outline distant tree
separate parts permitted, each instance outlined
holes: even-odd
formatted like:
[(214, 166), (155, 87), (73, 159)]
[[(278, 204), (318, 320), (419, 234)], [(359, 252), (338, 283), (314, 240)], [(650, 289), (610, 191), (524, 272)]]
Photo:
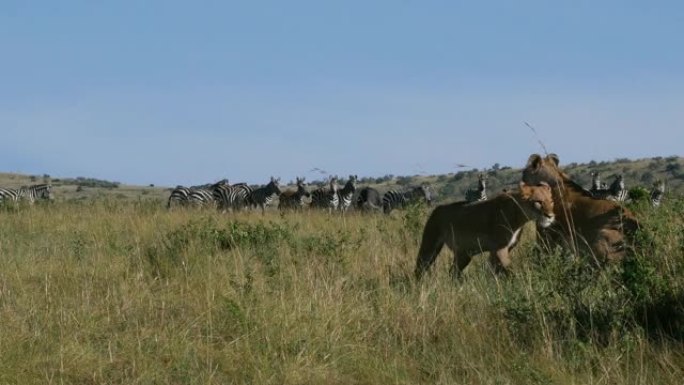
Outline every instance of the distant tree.
[(496, 163), (492, 166), (492, 170), (497, 171), (500, 169), (500, 165), (498, 162)]
[(678, 172), (681, 168), (681, 164), (674, 162), (670, 162), (672, 163), (668, 163), (665, 168), (666, 171), (672, 173), (673, 175), (678, 173)]
[(458, 173), (454, 174), (452, 180), (455, 181), (459, 181), (463, 179), (466, 175), (466, 173), (464, 172), (456, 172)]
[(654, 174), (648, 170), (641, 175), (640, 181), (645, 184), (651, 184), (654, 180)]
[(593, 160), (592, 160), (587, 164), (591, 167), (593, 167), (597, 166), (597, 162)]
[(440, 188), (439, 191), (440, 196), (445, 197), (445, 198), (457, 195), (456, 186), (456, 184), (452, 183), (447, 183)]
[(37, 176), (33, 175), (31, 175), (29, 179), (30, 179), (31, 182), (36, 182), (38, 178)]

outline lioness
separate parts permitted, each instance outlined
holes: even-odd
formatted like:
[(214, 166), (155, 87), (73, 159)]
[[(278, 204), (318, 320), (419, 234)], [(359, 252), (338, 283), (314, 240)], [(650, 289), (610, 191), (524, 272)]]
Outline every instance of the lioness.
[(591, 193), (573, 181), (558, 168), (559, 160), (556, 154), (550, 154), (543, 158), (538, 154), (534, 154), (529, 157), (527, 165), (523, 172), (522, 178), (525, 183), (532, 184), (547, 182), (552, 188), (555, 207), (554, 211), (557, 219), (556, 223), (548, 229), (538, 229), (542, 239), (552, 246), (557, 245), (568, 247), (574, 253), (583, 248), (591, 251), (598, 262), (618, 260), (624, 257), (626, 250), (625, 234), (632, 235), (639, 225), (637, 220), (632, 212), (613, 201), (594, 199)]
[(471, 203), (461, 202), (438, 206), (431, 214), (425, 226), (415, 269), (416, 278), (420, 279), (425, 272), (433, 263), (445, 243), (452, 251), (454, 256), (451, 272), (456, 278), (468, 264), (473, 256), (484, 251), (490, 251), (490, 262), (496, 271), (505, 271), (510, 264), (509, 251), (516, 244), (523, 225), (532, 220), (536, 220), (539, 226), (548, 227), (554, 222), (554, 210), (551, 189), (547, 183), (541, 183), (536, 186), (527, 185), (521, 182), (519, 191), (501, 194), (490, 200)]

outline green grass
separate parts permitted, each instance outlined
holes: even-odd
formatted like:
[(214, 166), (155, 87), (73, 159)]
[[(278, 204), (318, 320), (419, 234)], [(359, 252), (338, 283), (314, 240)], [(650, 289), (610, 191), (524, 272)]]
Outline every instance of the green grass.
[(645, 228), (641, 239), (648, 251), (601, 271), (592, 270), (583, 262), (537, 252), (531, 230), (514, 253), (513, 272), (509, 277), (494, 277), (481, 256), (466, 269), (462, 282), (454, 283), (448, 276), (448, 254), (441, 255), (431, 275), (418, 284), (412, 278), (418, 242), (427, 213), (419, 208), (386, 216), (349, 215), (343, 218), (316, 212), (281, 215), (276, 212), (223, 215), (207, 210), (164, 210), (162, 200), (132, 201), (102, 199), (0, 209), (0, 383), (34, 384), (135, 383), (372, 384), (680, 384), (684, 375), (684, 277), (684, 202), (669, 200), (660, 211), (637, 207)]

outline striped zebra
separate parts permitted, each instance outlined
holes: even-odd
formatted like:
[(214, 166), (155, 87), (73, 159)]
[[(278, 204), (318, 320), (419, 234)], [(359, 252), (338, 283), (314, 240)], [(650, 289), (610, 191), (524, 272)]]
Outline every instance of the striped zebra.
[(602, 189), (591, 193), (595, 199), (602, 199), (615, 201), (620, 202), (624, 202), (627, 196), (628, 192), (625, 187), (623, 175), (617, 174), (615, 179), (607, 189)]
[(337, 210), (339, 203), (339, 198), (338, 193), (339, 187), (337, 183), (337, 177), (332, 177), (329, 181), (329, 187), (325, 187), (319, 188), (315, 190), (311, 193), (311, 207), (314, 208), (328, 209), (330, 213), (331, 212)]
[(271, 204), (273, 200), (273, 195), (280, 195), (281, 191), (279, 187), (280, 178), (271, 177), (270, 182), (266, 186), (253, 190), (249, 196), (248, 199), (250, 205), (256, 208), (257, 206), (261, 208), (262, 214), (265, 214), (265, 208)]
[(219, 186), (226, 185), (229, 183), (227, 179), (222, 180), (212, 184), (197, 185), (188, 187), (178, 185), (171, 193), (167, 204), (167, 208), (171, 208), (173, 204), (184, 206), (191, 204), (194, 206), (199, 206), (214, 205), (215, 200), (207, 195), (207, 192), (213, 194), (213, 190)]
[(665, 193), (665, 180), (657, 180), (654, 184), (650, 194), (650, 202), (652, 207), (659, 207), (661, 203)]
[(188, 203), (192, 205), (197, 207), (212, 206), (216, 206), (218, 202), (215, 196), (215, 191), (226, 186), (230, 186), (226, 180), (223, 180), (213, 184), (211, 184), (191, 187), (188, 196)]
[(173, 189), (168, 200), (167, 205), (167, 209), (170, 209), (172, 207), (172, 203), (183, 206), (187, 205), (189, 201), (189, 196), (192, 188), (185, 187), (180, 185)]
[(231, 209), (234, 211), (238, 211), (249, 205), (249, 197), (253, 191), (251, 187), (245, 183), (239, 183), (232, 185), (227, 185), (219, 186), (213, 190), (214, 198), (218, 204), (219, 209), (224, 211)]
[(371, 211), (380, 210), (382, 207), (382, 197), (379, 192), (375, 189), (371, 187), (366, 187), (361, 189), (356, 201), (356, 206), (357, 210), (362, 211)]
[(597, 171), (592, 171), (590, 174), (592, 179), (591, 180), (591, 187), (589, 191), (593, 194), (603, 189), (605, 189), (604, 188), (601, 182), (599, 174)]
[(402, 208), (408, 205), (418, 203), (424, 200), (429, 206), (431, 203), (430, 187), (426, 185), (422, 185), (412, 188), (411, 190), (400, 192), (402, 191), (391, 190), (385, 193), (383, 197), (383, 210), (385, 214), (389, 214), (394, 209)]
[(289, 209), (296, 210), (302, 210), (305, 204), (304, 197), (310, 197), (311, 195), (306, 189), (304, 184), (305, 178), (301, 178), (297, 177), (296, 179), (297, 191), (288, 190), (283, 192), (279, 195), (279, 210), (285, 210)]
[(478, 179), (478, 185), (477, 189), (468, 189), (465, 194), (465, 201), (470, 202), (483, 201), (487, 199), (486, 188), (487, 176), (484, 174), (479, 174)]
[(356, 184), (358, 179), (358, 175), (349, 175), (349, 178), (342, 189), (338, 190), (339, 208), (342, 213), (346, 212), (352, 203), (353, 196), (356, 190)]
[(32, 206), (36, 200), (51, 200), (54, 198), (52, 194), (52, 186), (49, 184), (37, 184), (39, 185), (23, 186), (16, 189), (4, 188), (0, 188), (0, 203), (9, 202), (15, 203), (21, 200), (25, 200)]

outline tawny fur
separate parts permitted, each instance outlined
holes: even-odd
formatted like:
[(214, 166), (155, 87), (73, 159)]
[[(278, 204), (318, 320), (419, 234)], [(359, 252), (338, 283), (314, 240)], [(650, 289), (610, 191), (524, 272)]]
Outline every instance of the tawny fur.
[(555, 207), (556, 223), (547, 229), (539, 229), (540, 239), (551, 247), (558, 245), (568, 248), (575, 254), (580, 250), (589, 250), (597, 262), (621, 260), (625, 255), (627, 247), (639, 225), (637, 220), (633, 213), (616, 202), (591, 198), (591, 194), (569, 178), (567, 174), (563, 173), (558, 166), (558, 158), (554, 153), (543, 158), (537, 154), (532, 154), (529, 159), (526, 167), (523, 171), (523, 182), (532, 184), (543, 182), (548, 183), (552, 188)]
[(496, 272), (506, 271), (511, 262), (509, 253), (518, 241), (523, 225), (531, 220), (535, 220), (544, 227), (550, 225), (554, 221), (553, 200), (550, 187), (545, 183), (538, 186), (521, 185), (518, 192), (504, 193), (490, 200), (471, 203), (461, 202), (438, 206), (431, 214), (425, 226), (416, 265), (415, 274), (418, 279), (428, 270), (445, 244), (453, 251), (452, 275), (457, 277), (469, 263), (473, 256), (486, 251), (490, 253), (490, 262)]

